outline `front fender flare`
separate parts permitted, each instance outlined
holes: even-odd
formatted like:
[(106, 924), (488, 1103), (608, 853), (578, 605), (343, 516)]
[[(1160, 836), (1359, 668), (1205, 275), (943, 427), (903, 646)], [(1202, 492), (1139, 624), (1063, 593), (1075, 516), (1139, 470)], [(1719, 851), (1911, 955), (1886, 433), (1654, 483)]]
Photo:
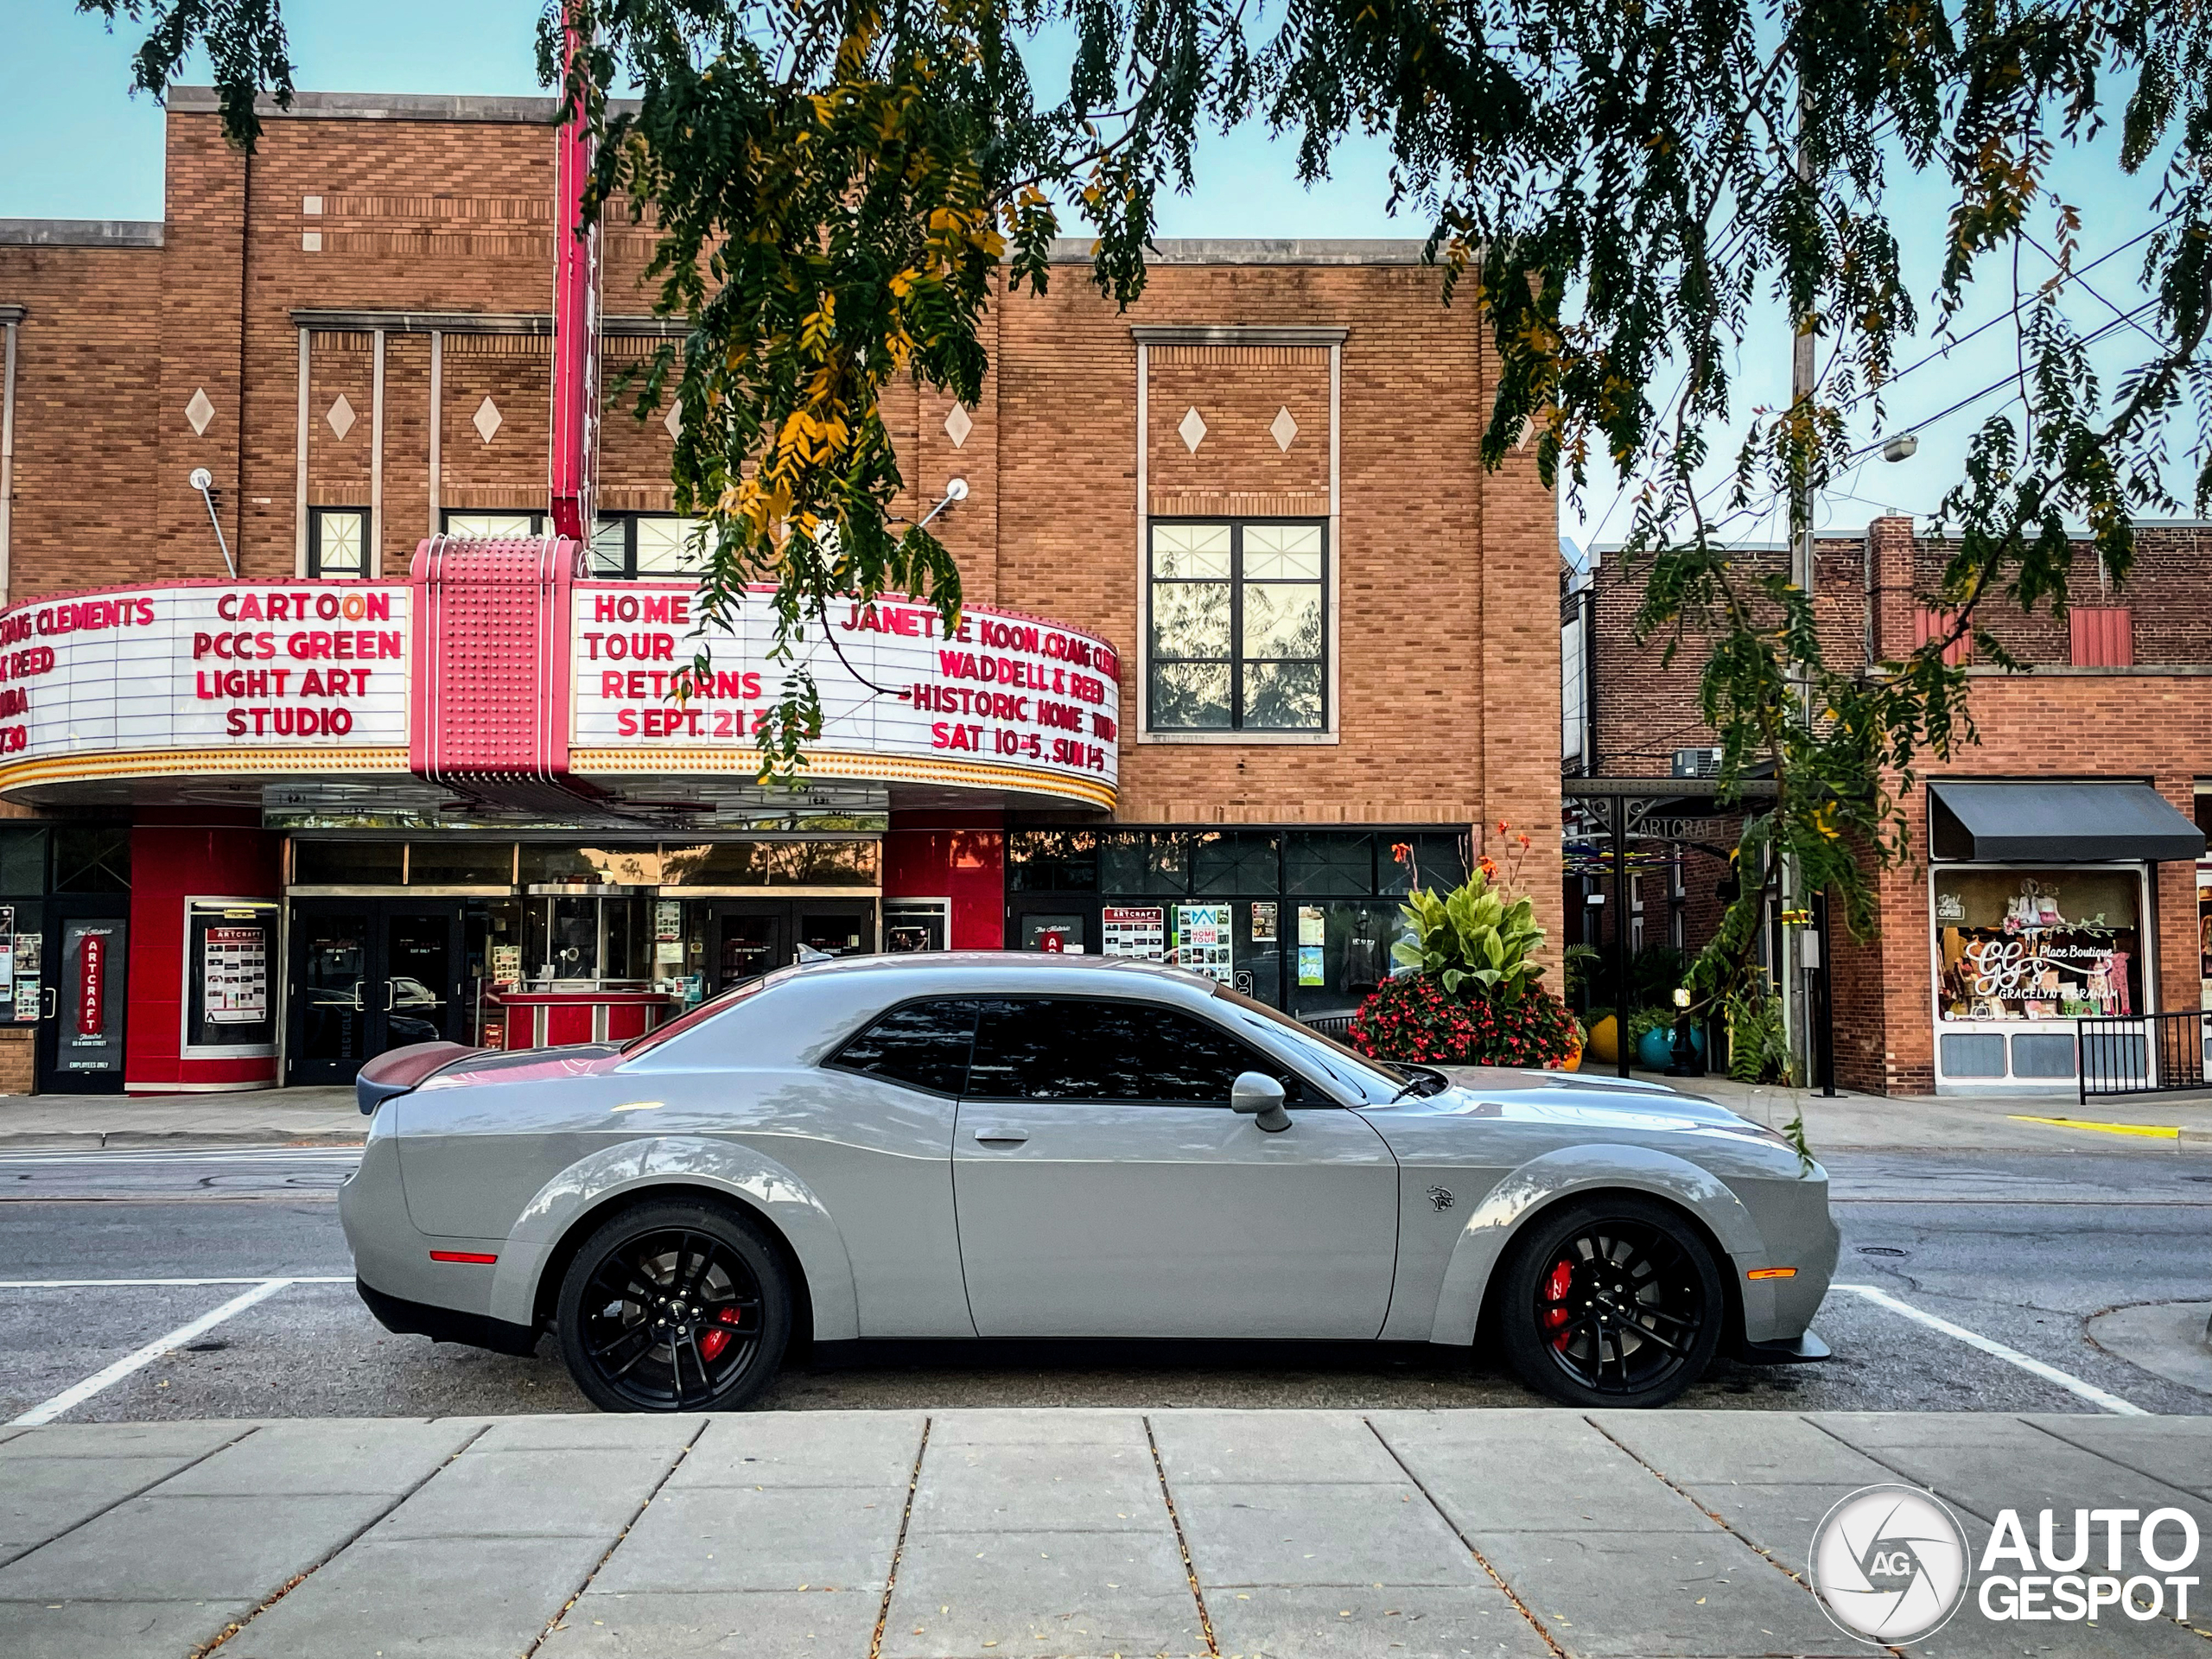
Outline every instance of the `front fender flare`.
[(828, 1209), (808, 1185), (781, 1163), (741, 1142), (697, 1136), (645, 1137), (601, 1149), (570, 1166), (545, 1184), (522, 1211), (502, 1249), (492, 1287), (490, 1316), (524, 1326), (534, 1324), (540, 1281), (552, 1251), (581, 1215), (615, 1196), (652, 1197), (656, 1188), (686, 1188), (721, 1193), (760, 1213), (781, 1235), (800, 1262), (810, 1295), (814, 1333), (823, 1341), (858, 1336), (856, 1292), (849, 1253)]
[[(1677, 1155), (1640, 1146), (1594, 1144), (1559, 1148), (1522, 1165), (1497, 1183), (1468, 1216), (1446, 1265), (1429, 1341), (1471, 1346), (1491, 1274), (1523, 1223), (1553, 1201), (1577, 1192), (1623, 1189), (1650, 1194), (1690, 1211), (1714, 1234), (1728, 1257), (1755, 1255), (1761, 1247), (1759, 1232), (1740, 1199), (1718, 1176)], [(1728, 1260), (1717, 1264), (1725, 1275), (1732, 1271)]]

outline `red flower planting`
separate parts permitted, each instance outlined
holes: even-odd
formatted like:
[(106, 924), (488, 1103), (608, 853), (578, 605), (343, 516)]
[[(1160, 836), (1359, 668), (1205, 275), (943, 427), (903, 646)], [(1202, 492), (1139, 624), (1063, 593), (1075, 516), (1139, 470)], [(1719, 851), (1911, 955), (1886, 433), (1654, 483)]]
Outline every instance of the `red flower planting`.
[(1531, 986), (1516, 1002), (1506, 1006), (1478, 995), (1460, 1000), (1447, 995), (1435, 978), (1411, 973), (1386, 982), (1365, 1001), (1350, 1025), (1348, 1040), (1360, 1052), (1387, 1060), (1536, 1068), (1558, 1067), (1573, 1050), (1576, 1039), (1572, 1019), (1557, 998), (1539, 986)]

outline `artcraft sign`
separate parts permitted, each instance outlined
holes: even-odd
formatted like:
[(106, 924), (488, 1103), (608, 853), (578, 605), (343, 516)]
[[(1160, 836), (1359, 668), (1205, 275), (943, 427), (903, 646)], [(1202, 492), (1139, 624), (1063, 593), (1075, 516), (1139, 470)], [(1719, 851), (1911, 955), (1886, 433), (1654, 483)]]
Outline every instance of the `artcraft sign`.
[[(806, 658), (822, 700), (825, 726), (809, 752), (810, 772), (1033, 788), (1109, 803), (1116, 773), (1119, 663), (1108, 642), (1057, 623), (974, 607), (948, 639), (935, 608), (921, 601), (886, 599), (867, 607), (848, 605), (832, 617), (831, 639), (811, 641)], [(780, 690), (785, 670), (769, 658), (773, 624), (764, 606), (748, 607), (735, 632), (709, 639), (710, 672), (693, 672), (701, 638), (693, 591), (687, 584), (579, 583), (573, 594), (575, 768), (581, 772), (750, 770), (758, 765), (757, 736)]]
[(52, 757), (78, 777), (175, 769), (181, 751), (194, 770), (310, 771), (384, 752), (385, 769), (404, 770), (409, 722), (411, 593), (403, 586), (303, 582), (278, 585), (188, 584), (32, 602), (0, 613), (0, 762), (14, 781), (36, 781), (35, 762)]

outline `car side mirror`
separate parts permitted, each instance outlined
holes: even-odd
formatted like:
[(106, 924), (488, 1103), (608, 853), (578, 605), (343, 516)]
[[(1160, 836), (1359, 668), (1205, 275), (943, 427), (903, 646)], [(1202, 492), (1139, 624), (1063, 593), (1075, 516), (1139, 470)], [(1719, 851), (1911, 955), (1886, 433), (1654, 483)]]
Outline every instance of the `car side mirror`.
[(1271, 1134), (1289, 1128), (1291, 1120), (1285, 1108), (1286, 1092), (1280, 1080), (1262, 1073), (1249, 1071), (1239, 1074), (1232, 1083), (1230, 1103), (1232, 1109), (1238, 1114), (1253, 1116), (1257, 1128)]

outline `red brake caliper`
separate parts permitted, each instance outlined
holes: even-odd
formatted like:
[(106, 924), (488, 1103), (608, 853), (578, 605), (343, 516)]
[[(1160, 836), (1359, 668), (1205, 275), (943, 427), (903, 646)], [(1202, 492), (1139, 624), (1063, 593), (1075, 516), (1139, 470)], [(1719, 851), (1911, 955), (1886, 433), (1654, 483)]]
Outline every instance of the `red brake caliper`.
[[(1547, 1332), (1554, 1332), (1568, 1324), (1571, 1315), (1565, 1303), (1572, 1287), (1573, 1270), (1571, 1262), (1562, 1261), (1555, 1264), (1545, 1283), (1545, 1300), (1548, 1305), (1541, 1312), (1541, 1322)], [(1568, 1334), (1562, 1332), (1552, 1339), (1555, 1347), (1563, 1348), (1569, 1339)]]
[(707, 1331), (699, 1338), (700, 1350), (704, 1358), (710, 1362), (717, 1358), (728, 1344), (734, 1333), (730, 1328), (741, 1324), (742, 1312), (735, 1307), (724, 1307), (715, 1316), (716, 1328)]

